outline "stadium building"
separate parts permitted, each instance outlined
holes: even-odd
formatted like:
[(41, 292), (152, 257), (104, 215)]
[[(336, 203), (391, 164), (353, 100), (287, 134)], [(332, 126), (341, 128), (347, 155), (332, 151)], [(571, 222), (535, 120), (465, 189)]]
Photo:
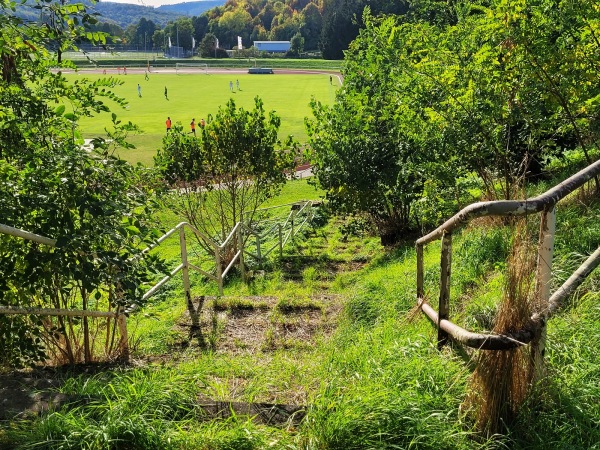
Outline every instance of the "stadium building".
[(270, 53), (285, 53), (290, 50), (291, 45), (289, 41), (253, 41), (253, 45), (258, 51), (262, 51)]

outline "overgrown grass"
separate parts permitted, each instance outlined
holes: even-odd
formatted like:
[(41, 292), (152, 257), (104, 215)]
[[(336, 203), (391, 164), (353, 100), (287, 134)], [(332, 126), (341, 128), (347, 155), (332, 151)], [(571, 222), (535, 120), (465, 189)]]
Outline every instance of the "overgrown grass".
[[(0, 441), (5, 448), (110, 448), (245, 449), (502, 449), (597, 448), (600, 441), (600, 371), (597, 366), (600, 350), (594, 343), (600, 338), (599, 300), (596, 289), (600, 277), (594, 274), (575, 298), (549, 323), (547, 345), (547, 378), (538, 395), (531, 397), (504, 435), (485, 439), (473, 433), (473, 421), (462, 406), (472, 368), (469, 355), (449, 346), (437, 351), (435, 328), (420, 314), (415, 315), (415, 257), (411, 242), (391, 250), (381, 249), (377, 238), (350, 235), (347, 240), (338, 239), (343, 222), (333, 218), (325, 228), (308, 233), (307, 240), (285, 255), (290, 265), (257, 275), (247, 286), (235, 277), (226, 285), (226, 296), (272, 296), (282, 299), (282, 308), (303, 306), (316, 308), (328, 306), (314, 297), (337, 294), (345, 305), (338, 318), (335, 334), (320, 336), (315, 346), (273, 347), (237, 354), (197, 348), (174, 349), (167, 343), (174, 323), (180, 320), (184, 306), (178, 283), (143, 312), (155, 318), (140, 315), (137, 336), (144, 339), (142, 369), (122, 369), (95, 376), (70, 376), (62, 391), (89, 396), (89, 401), (27, 421), (15, 420), (3, 425)], [(488, 225), (485, 233), (472, 228), (454, 236), (455, 250), (451, 318), (486, 329), (489, 324), (480, 324), (471, 317), (481, 314), (493, 323), (497, 301), (501, 298), (504, 263), (512, 237), (506, 229)], [(198, 396), (221, 400), (299, 404), (307, 406), (307, 415), (299, 427), (275, 427), (255, 424), (244, 417), (205, 420), (195, 403)], [(570, 202), (558, 208), (556, 261), (562, 265), (573, 251), (586, 252), (581, 236), (600, 242), (600, 227), (594, 226), (600, 209), (595, 202)], [(434, 306), (438, 295), (440, 249), (438, 243), (425, 247), (426, 291)]]

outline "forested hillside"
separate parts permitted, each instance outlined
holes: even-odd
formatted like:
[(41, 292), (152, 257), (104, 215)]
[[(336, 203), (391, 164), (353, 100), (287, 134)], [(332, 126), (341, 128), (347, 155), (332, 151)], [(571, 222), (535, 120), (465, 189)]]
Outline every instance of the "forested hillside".
[(163, 27), (170, 21), (174, 20), (183, 14), (175, 11), (163, 10), (149, 6), (144, 6), (140, 4), (118, 3), (110, 2), (99, 2), (89, 8), (90, 10), (98, 12), (101, 16), (100, 21), (113, 22), (117, 24), (124, 29), (133, 24), (137, 24), (142, 18), (152, 21), (158, 26)]
[[(83, 3), (88, 8), (88, 12), (98, 14), (98, 21), (101, 23), (114, 24), (125, 30), (130, 25), (137, 24), (143, 18), (153, 22), (160, 27), (164, 27), (169, 21), (174, 21), (178, 16), (186, 14), (171, 10), (162, 10), (148, 6), (144, 6), (140, 4), (119, 3), (111, 2), (98, 2), (94, 4), (87, 0), (77, 3)], [(31, 7), (29, 3), (16, 6), (15, 15), (30, 21), (36, 21), (40, 19), (40, 11)]]
[[(343, 59), (343, 52), (356, 37), (363, 24), (362, 14), (365, 8), (369, 8), (372, 15), (391, 14), (403, 16), (406, 21), (418, 21), (441, 25), (456, 22), (456, 10), (446, 2), (432, 0), (427, 2), (414, 1), (388, 2), (381, 0), (372, 1), (362, 0), (285, 0), (284, 2), (276, 0), (229, 0), (223, 6), (207, 12), (197, 19), (207, 31), (217, 36), (226, 49), (237, 44), (236, 36), (242, 36), (244, 42), (256, 40), (290, 40), (295, 36), (302, 37), (302, 50), (321, 50), (325, 59)], [(202, 34), (195, 39), (203, 38)]]
[(196, 1), (173, 4), (162, 5), (156, 8), (157, 11), (175, 13), (183, 15), (194, 16), (199, 15), (212, 8), (222, 6), (225, 2), (225, 0), (205, 0), (201, 1)]
[[(179, 45), (188, 51), (198, 47), (200, 55), (206, 57), (215, 55), (215, 45), (218, 38), (220, 51), (217, 56), (226, 56), (223, 50), (237, 48), (238, 36), (242, 38), (243, 48), (249, 48), (255, 40), (293, 41), (290, 56), (297, 56), (306, 51), (320, 51), (325, 59), (342, 59), (344, 52), (363, 26), (363, 11), (368, 8), (371, 15), (392, 14), (402, 17), (408, 22), (423, 22), (440, 25), (456, 22), (456, 10), (445, 2), (436, 1), (422, 2), (417, 1), (395, 2), (356, 0), (230, 0), (215, 0), (187, 2), (155, 8), (140, 5), (109, 2), (93, 3), (87, 0), (83, 2), (89, 12), (97, 14), (97, 24), (90, 24), (92, 30), (102, 31), (118, 37), (125, 45), (142, 45), (146, 48), (166, 49), (169, 36), (173, 40), (179, 37)], [(45, 14), (24, 4), (16, 7), (16, 15), (31, 21), (43, 20)], [(202, 48), (198, 45), (208, 35), (207, 41)]]

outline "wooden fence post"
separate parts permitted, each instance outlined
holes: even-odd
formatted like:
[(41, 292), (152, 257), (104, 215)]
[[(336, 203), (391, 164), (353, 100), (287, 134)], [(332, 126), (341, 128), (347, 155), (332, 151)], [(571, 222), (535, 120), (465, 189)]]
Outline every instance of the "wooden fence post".
[(261, 238), (258, 233), (256, 235), (255, 233), (256, 245), (256, 255), (258, 260), (259, 268), (263, 269), (262, 268), (262, 266), (263, 260), (262, 262), (261, 247), (261, 242), (260, 244)]
[(424, 299), (424, 276), (423, 245), (421, 244), (416, 244), (417, 281), (417, 301), (419, 302)]
[(221, 247), (219, 246), (215, 248), (215, 254), (216, 272), (217, 281), (218, 283), (219, 293), (222, 297), (223, 293), (223, 278), (222, 273), (223, 269), (221, 263)]
[(451, 266), (452, 244), (452, 234), (445, 231), (442, 238), (441, 261), (441, 267), (440, 290), (438, 314), (438, 348), (440, 349), (448, 342), (448, 333), (439, 328), (441, 320), (449, 318), (450, 281), (451, 277)]
[(290, 220), (291, 226), (291, 234), (292, 242), (294, 239), (294, 221), (296, 216), (297, 210), (296, 208), (292, 207), (291, 222)]
[(278, 230), (279, 244), (280, 258), (283, 258), (283, 235), (282, 226), (279, 222), (278, 224)]
[(124, 306), (123, 308), (122, 306), (117, 308), (117, 315), (116, 319), (120, 334), (119, 348), (120, 358), (124, 362), (129, 362), (129, 358), (130, 354), (129, 350), (128, 339), (127, 323)]
[(243, 226), (243, 222), (241, 222), (238, 228), (238, 236), (239, 258), (239, 265), (242, 281), (246, 282), (246, 277), (244, 259), (244, 245)]
[[(537, 310), (546, 310), (549, 304), (552, 275), (552, 268), (553, 250), (556, 222), (555, 208), (543, 211), (541, 218), (536, 279), (536, 293), (538, 305)], [(531, 343), (531, 355), (533, 367), (533, 382), (541, 381), (544, 375), (544, 364), (545, 342), (547, 330), (546, 323), (546, 317), (543, 322), (538, 334)]]
[(188, 306), (192, 304), (190, 284), (189, 275), (189, 268), (187, 254), (187, 250), (185, 232), (185, 226), (181, 226), (179, 230), (180, 244), (180, 251), (182, 263), (182, 274), (184, 291), (186, 299)]

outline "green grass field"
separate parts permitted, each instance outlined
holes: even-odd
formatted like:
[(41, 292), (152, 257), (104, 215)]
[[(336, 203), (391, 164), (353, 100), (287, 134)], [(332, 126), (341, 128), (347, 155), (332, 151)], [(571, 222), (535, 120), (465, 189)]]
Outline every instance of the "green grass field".
[[(262, 99), (267, 111), (275, 110), (282, 119), (280, 134), (282, 138), (290, 134), (302, 143), (307, 139), (304, 127), (304, 118), (312, 116), (309, 104), (312, 97), (329, 104), (333, 102), (335, 89), (339, 86), (336, 78), (332, 87), (329, 82), (329, 74), (305, 75), (276, 74), (270, 75), (250, 75), (246, 73), (233, 72), (229, 74), (194, 74), (182, 75), (158, 73), (151, 73), (146, 81), (143, 73), (131, 73), (127, 75), (106, 74), (116, 76), (123, 81), (123, 85), (115, 87), (114, 91), (128, 100), (129, 104), (126, 110), (109, 103), (109, 105), (122, 121), (130, 120), (142, 129), (142, 134), (131, 136), (130, 141), (137, 149), (123, 151), (120, 156), (133, 163), (152, 164), (153, 157), (160, 145), (165, 132), (165, 119), (170, 116), (174, 124), (180, 123), (188, 130), (192, 117), (198, 122), (210, 114), (215, 115), (219, 106), (225, 105), (229, 98), (234, 98), (238, 107), (252, 108), (256, 95)], [(110, 124), (110, 114), (102, 114), (96, 117), (82, 120), (80, 124), (83, 136), (87, 138), (103, 134), (104, 128)], [(86, 77), (90, 79), (96, 79), (105, 76), (100, 74), (80, 73), (66, 76), (74, 78)], [(234, 82), (234, 92), (229, 91), (229, 81)], [(142, 96), (138, 96), (137, 87), (140, 83)], [(240, 90), (235, 90), (236, 80), (240, 82)], [(163, 94), (166, 86), (168, 91), (168, 101)]]

